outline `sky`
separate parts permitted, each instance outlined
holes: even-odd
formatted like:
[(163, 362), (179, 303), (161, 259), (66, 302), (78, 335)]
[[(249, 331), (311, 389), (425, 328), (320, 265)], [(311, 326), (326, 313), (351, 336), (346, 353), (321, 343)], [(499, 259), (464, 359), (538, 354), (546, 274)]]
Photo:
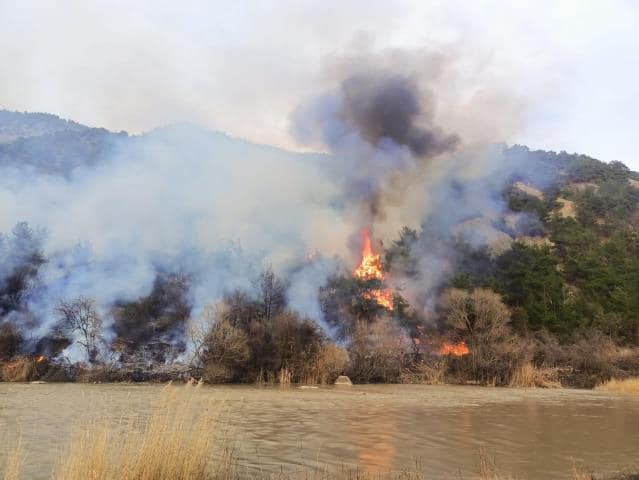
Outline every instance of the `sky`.
[[(253, 141), (303, 150), (291, 133), (291, 115), (301, 103), (334, 86), (336, 66), (353, 57), (383, 58), (390, 52), (405, 52), (417, 71), (438, 51), (451, 60), (447, 62), (446, 88), (436, 112), (444, 128), (449, 123), (466, 138), (473, 138), (476, 123), (495, 123), (490, 140), (525, 144), (531, 147), (588, 154), (605, 161), (619, 160), (639, 171), (639, 123), (636, 113), (639, 107), (639, 2), (630, 0), (584, 1), (379, 1), (375, 0), (307, 1), (284, 0), (262, 1), (68, 0), (64, 1), (0, 0), (0, 108), (23, 111), (45, 111), (89, 125), (138, 133), (169, 123), (189, 121)], [(484, 109), (482, 115), (474, 116), (478, 104)], [(432, 85), (436, 95), (443, 82)]]

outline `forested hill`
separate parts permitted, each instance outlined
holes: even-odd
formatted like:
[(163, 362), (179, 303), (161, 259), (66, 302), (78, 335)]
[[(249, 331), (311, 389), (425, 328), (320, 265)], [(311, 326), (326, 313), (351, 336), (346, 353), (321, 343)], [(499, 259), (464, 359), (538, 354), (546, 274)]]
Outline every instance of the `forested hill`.
[[(615, 376), (637, 375), (639, 362), (639, 337), (639, 175), (619, 162), (606, 163), (583, 155), (529, 150), (522, 146), (495, 145), (474, 156), (451, 156), (445, 166), (434, 162), (426, 167), (449, 169), (425, 189), (422, 224), (382, 238), (374, 231), (378, 277), (361, 279), (353, 274), (351, 259), (317, 260), (301, 256), (292, 270), (255, 272), (234, 260), (225, 245), (211, 257), (208, 236), (197, 249), (192, 242), (201, 232), (190, 223), (211, 205), (222, 204), (219, 217), (231, 236), (243, 229), (231, 206), (244, 195), (256, 197), (255, 167), (277, 169), (279, 164), (294, 170), (304, 162), (336, 191), (338, 200), (321, 197), (334, 217), (348, 216), (348, 195), (331, 173), (331, 161), (349, 161), (338, 156), (296, 153), (251, 143), (191, 125), (163, 127), (139, 136), (86, 127), (51, 115), (1, 112), (0, 176), (12, 217), (0, 236), (0, 362), (24, 356), (31, 365), (41, 355), (59, 368), (70, 358), (109, 368), (151, 372), (185, 354), (190, 318), (215, 304), (230, 315), (207, 334), (206, 354), (191, 367), (212, 381), (253, 381), (265, 371), (272, 379), (291, 364), (299, 382), (324, 354), (341, 359), (325, 378), (347, 371), (355, 381), (404, 381), (406, 372), (423, 382), (427, 372), (439, 371), (447, 381), (507, 384), (516, 380), (519, 370), (530, 364), (550, 374), (571, 371), (561, 384), (591, 386)], [(90, 226), (94, 216), (105, 216), (109, 231), (117, 230), (112, 250), (96, 257), (88, 246), (48, 247), (45, 230)], [(73, 308), (89, 309), (95, 322), (95, 344), (79, 343)], [(125, 208), (102, 212), (82, 205), (92, 189), (104, 186), (97, 195), (126, 203)], [(166, 228), (155, 230), (153, 248), (121, 241), (159, 220)], [(253, 214), (247, 217), (259, 236), (279, 229), (270, 209), (259, 219)], [(212, 354), (230, 337), (239, 343), (241, 356), (228, 363)], [(177, 256), (159, 264), (156, 248), (172, 237)], [(126, 187), (137, 193), (144, 186), (141, 205), (128, 204)], [(448, 344), (467, 348), (460, 358), (440, 350)], [(285, 194), (277, 205), (283, 212), (296, 202)], [(290, 232), (296, 239), (297, 219), (308, 213), (297, 209)], [(474, 175), (463, 175), (467, 161), (477, 161)], [(283, 179), (275, 175), (270, 188), (282, 188)], [(84, 240), (82, 230), (70, 232), (69, 238)], [(53, 199), (54, 206), (52, 215), (42, 214)], [(63, 379), (78, 377), (65, 367)], [(191, 304), (197, 289), (200, 310)], [(298, 338), (294, 354), (289, 339)], [(130, 210), (141, 215), (126, 220)], [(293, 173), (288, 181), (304, 180)], [(71, 194), (76, 204), (63, 202)], [(147, 209), (161, 203), (162, 210)], [(333, 341), (343, 341), (346, 351)], [(129, 175), (136, 181), (126, 186)]]
[(6, 110), (0, 110), (0, 143), (7, 143), (17, 139), (37, 136), (54, 133), (62, 131), (81, 131), (90, 128), (70, 120), (64, 120), (55, 115), (44, 113), (15, 112)]
[(462, 255), (451, 283), (460, 288), (488, 287), (500, 293), (511, 309), (513, 326), (522, 333), (532, 330), (547, 329), (565, 339), (583, 329), (594, 328), (620, 341), (635, 344), (639, 343), (639, 175), (619, 162), (604, 163), (586, 156), (528, 150), (524, 147), (517, 146), (509, 149), (511, 155), (526, 156), (531, 167), (552, 173), (553, 180), (544, 185), (537, 185), (523, 177), (505, 186), (504, 195), (510, 211), (527, 214), (528, 221), (514, 228), (508, 213), (497, 227), (511, 235), (513, 241), (510, 247), (497, 253), (489, 248), (468, 250)]
[[(448, 286), (470, 288), (483, 286), (498, 291), (511, 308), (513, 325), (523, 331), (545, 328), (563, 337), (582, 327), (596, 327), (623, 341), (635, 343), (639, 341), (639, 173), (630, 170), (620, 162), (605, 163), (584, 155), (529, 150), (526, 146), (517, 146), (497, 148), (505, 165), (516, 165), (502, 187), (502, 198), (508, 209), (504, 215), (488, 218), (480, 216), (462, 219), (461, 227), (488, 240), (488, 246), (475, 248), (464, 242), (456, 243), (455, 268)], [(298, 155), (271, 147), (260, 146), (190, 125), (161, 128), (137, 137), (86, 126), (48, 114), (0, 111), (0, 166), (39, 172), (48, 175), (69, 175), (76, 167), (97, 165), (107, 160), (118, 146), (138, 144), (146, 139), (170, 145), (180, 151), (185, 143), (195, 145), (209, 153), (223, 151), (235, 156), (249, 153)], [(419, 232), (405, 229), (386, 254), (388, 269), (400, 257), (409, 255), (411, 245), (429, 241), (430, 227), (426, 221)], [(410, 261), (404, 259), (403, 264), (410, 270)], [(197, 155), (198, 147), (188, 149)]]
[(104, 160), (113, 152), (117, 142), (127, 138), (127, 133), (114, 133), (102, 128), (90, 128), (69, 120), (64, 120), (54, 115), (43, 113), (23, 113), (0, 110), (0, 166), (17, 168), (49, 174), (68, 175), (75, 167), (95, 165)]

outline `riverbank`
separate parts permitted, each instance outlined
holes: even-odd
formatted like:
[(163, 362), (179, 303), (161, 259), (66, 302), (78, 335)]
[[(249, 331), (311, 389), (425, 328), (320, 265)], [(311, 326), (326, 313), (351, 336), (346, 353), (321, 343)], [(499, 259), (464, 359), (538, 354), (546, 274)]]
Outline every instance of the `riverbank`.
[[(633, 364), (630, 368), (621, 369), (612, 364), (599, 365), (595, 367), (581, 364), (579, 368), (568, 366), (535, 366), (531, 361), (515, 367), (507, 384), (495, 380), (481, 382), (464, 373), (466, 359), (454, 358), (437, 358), (423, 360), (403, 369), (398, 377), (386, 382), (376, 382), (383, 384), (462, 385), (487, 386), (507, 386), (519, 388), (600, 388), (630, 393), (639, 392), (639, 376)], [(8, 362), (0, 362), (0, 382), (126, 383), (153, 383), (186, 382), (192, 379), (203, 379), (205, 375), (201, 368), (179, 363), (147, 368), (130, 368), (112, 365), (93, 365), (52, 362), (43, 357), (23, 356)], [(334, 383), (336, 376), (332, 371), (330, 375), (310, 377), (305, 382), (293, 383), (291, 372), (283, 368), (277, 375), (259, 376), (253, 384), (284, 385), (325, 385)], [(210, 384), (229, 384), (229, 382), (208, 382)], [(233, 382), (231, 384), (245, 385), (249, 382)]]

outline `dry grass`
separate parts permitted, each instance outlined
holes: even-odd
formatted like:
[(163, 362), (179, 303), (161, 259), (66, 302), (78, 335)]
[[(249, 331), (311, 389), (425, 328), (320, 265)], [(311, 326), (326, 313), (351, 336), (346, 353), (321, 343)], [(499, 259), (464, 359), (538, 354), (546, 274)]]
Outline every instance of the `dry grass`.
[(34, 379), (37, 375), (37, 370), (36, 359), (29, 357), (19, 357), (5, 364), (0, 367), (0, 380), (8, 382), (26, 382)]
[(572, 474), (572, 479), (575, 480), (594, 480), (595, 478), (592, 472), (588, 471), (582, 467), (580, 467), (573, 463)]
[(17, 444), (14, 447), (10, 452), (7, 460), (5, 470), (3, 476), (3, 480), (18, 480), (19, 476), (20, 467), (23, 459), (22, 444), (21, 440), (18, 440)]
[(559, 205), (557, 212), (561, 217), (568, 218), (576, 218), (576, 208), (574, 202), (570, 200), (563, 198), (557, 198), (557, 202)]
[(429, 362), (422, 362), (409, 369), (404, 369), (400, 377), (400, 383), (415, 384), (438, 385), (445, 383), (446, 364), (442, 359), (437, 361)]
[(280, 370), (279, 375), (279, 384), (283, 386), (289, 386), (291, 383), (292, 376), (292, 372), (286, 368), (285, 367)]
[(639, 393), (639, 377), (632, 377), (634, 378), (618, 379), (612, 379), (597, 386), (596, 389), (606, 391), (626, 393)]
[(163, 390), (156, 408), (149, 421), (141, 429), (132, 423), (115, 428), (108, 425), (94, 425), (84, 430), (72, 443), (66, 456), (59, 466), (53, 478), (59, 480), (204, 480), (214, 478), (209, 465), (216, 416), (210, 410), (198, 411), (194, 404), (194, 393), (197, 387), (189, 384), (179, 388), (168, 386)]
[(561, 384), (557, 377), (557, 369), (547, 368), (544, 369), (536, 368), (532, 363), (528, 362), (519, 367), (513, 374), (509, 384), (511, 387), (524, 388), (560, 388)]
[(480, 480), (510, 480), (512, 477), (501, 472), (497, 466), (494, 456), (490, 455), (485, 447), (480, 447), (479, 452), (479, 458), (478, 462), (479, 476)]

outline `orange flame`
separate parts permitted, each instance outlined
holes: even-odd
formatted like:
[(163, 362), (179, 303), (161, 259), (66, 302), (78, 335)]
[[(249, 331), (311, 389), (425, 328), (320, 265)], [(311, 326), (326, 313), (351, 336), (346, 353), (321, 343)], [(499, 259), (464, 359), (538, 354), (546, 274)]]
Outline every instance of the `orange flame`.
[[(384, 280), (384, 273), (382, 267), (381, 256), (373, 252), (371, 244), (370, 234), (367, 228), (362, 233), (363, 241), (361, 259), (360, 263), (353, 272), (353, 276), (358, 279), (363, 281), (372, 280)], [(393, 310), (393, 292), (389, 289), (375, 289), (369, 291), (364, 294), (364, 298), (375, 300), (379, 305), (390, 310)]]
[(365, 298), (374, 300), (380, 305), (389, 310), (393, 310), (393, 295), (391, 290), (387, 289), (376, 289), (365, 293), (364, 296)]
[(362, 231), (363, 240), (362, 255), (360, 265), (354, 270), (353, 275), (360, 280), (373, 280), (371, 279), (383, 280), (384, 276), (381, 263), (381, 258), (379, 254), (375, 254), (372, 249), (370, 235), (369, 231), (366, 229)]
[(470, 351), (466, 344), (463, 341), (456, 344), (453, 344), (446, 342), (442, 345), (439, 351), (440, 355), (451, 355), (459, 357), (466, 355), (471, 352)]
[(42, 363), (46, 358), (45, 356), (41, 355), (36, 357), (36, 363)]

